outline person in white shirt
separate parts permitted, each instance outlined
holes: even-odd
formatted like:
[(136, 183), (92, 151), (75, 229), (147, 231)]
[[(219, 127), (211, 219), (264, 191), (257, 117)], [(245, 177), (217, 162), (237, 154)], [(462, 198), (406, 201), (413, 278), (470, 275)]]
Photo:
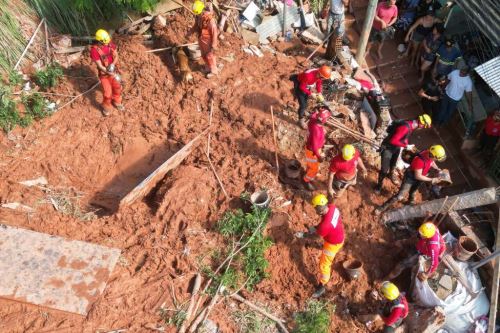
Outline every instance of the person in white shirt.
[(448, 74), (448, 83), (445, 89), (445, 93), (441, 101), (440, 110), (436, 119), (436, 125), (439, 126), (445, 125), (450, 120), (457, 108), (458, 104), (466, 92), (469, 110), (471, 114), (473, 113), (472, 96), (472, 81), (469, 75), (469, 67), (465, 66), (464, 68), (455, 70)]
[(327, 30), (329, 34), (334, 29), (334, 38), (343, 37), (345, 30), (344, 22), (345, 16), (344, 14), (345, 8), (344, 6), (349, 6), (349, 0), (330, 0), (330, 9), (328, 14), (328, 2), (329, 1), (325, 1), (325, 5), (322, 12), (322, 18), (324, 18), (328, 15), (328, 21), (327, 19), (328, 26)]

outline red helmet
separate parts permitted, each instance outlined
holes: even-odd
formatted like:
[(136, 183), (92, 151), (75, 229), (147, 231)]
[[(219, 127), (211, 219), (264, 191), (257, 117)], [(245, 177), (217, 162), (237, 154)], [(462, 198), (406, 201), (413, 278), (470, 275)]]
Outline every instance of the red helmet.
[(332, 70), (329, 66), (323, 65), (319, 68), (319, 70), (318, 71), (321, 77), (325, 79), (330, 79)]
[(326, 122), (331, 115), (330, 111), (328, 108), (324, 107), (320, 107), (311, 115), (311, 119), (319, 120), (322, 124), (326, 123)]

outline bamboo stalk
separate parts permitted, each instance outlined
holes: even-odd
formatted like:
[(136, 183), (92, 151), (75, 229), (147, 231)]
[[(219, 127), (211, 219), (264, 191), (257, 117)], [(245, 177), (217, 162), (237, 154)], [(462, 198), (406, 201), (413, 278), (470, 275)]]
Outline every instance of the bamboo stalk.
[[(210, 128), (212, 123), (213, 107), (213, 100), (212, 98), (210, 103), (209, 120), (209, 126)], [(207, 155), (209, 158), (210, 154), (210, 146), (211, 136), (211, 132), (210, 130), (208, 134), (207, 147)]]
[(380, 147), (379, 146), (376, 142), (369, 138), (358, 132), (348, 128), (343, 125), (331, 120), (328, 120), (327, 123), (334, 127), (339, 129), (347, 133), (357, 139), (361, 140), (370, 144), (376, 147)]
[(274, 151), (275, 157), (276, 166), (277, 174), (278, 179), (279, 177), (279, 169), (278, 152), (277, 137), (276, 139), (275, 125), (273, 108), (271, 105), (270, 107), (272, 122), (273, 139), (275, 148), (275, 153)]
[(58, 111), (70, 104), (78, 98), (84, 95), (93, 90), (99, 85), (100, 85), (100, 81), (96, 82), (91, 88), (84, 92), (74, 97), (69, 101), (63, 105), (57, 108)]
[(187, 46), (197, 45), (198, 43), (196, 42), (194, 43), (188, 43), (175, 46), (165, 47), (167, 48), (162, 48), (151, 50), (146, 51), (146, 53), (152, 53), (159, 52), (172, 49), (172, 48), (176, 48), (180, 47)]
[(189, 11), (191, 14), (195, 15), (193, 11), (188, 7), (181, 2), (178, 2), (177, 0), (173, 0), (171, 1), (181, 6), (185, 9)]
[(218, 175), (207, 152), (205, 150), (205, 155), (206, 155), (211, 168), (214, 173), (215, 176), (224, 194), (229, 201), (229, 196), (224, 187), (221, 180)]
[(36, 29), (25, 48), (21, 56), (17, 62), (14, 67), (14, 70), (18, 70), (17, 69), (20, 64), (22, 60), (26, 54), (29, 48), (33, 42), (36, 36), (42, 25), (45, 21), (45, 18), (42, 18), (41, 22), (39, 24)]
[(433, 219), (432, 222), (435, 223), (439, 215), (440, 215), (442, 210), (445, 206), (449, 197), (447, 196), (446, 196), (444, 201), (443, 203), (436, 214), (435, 214)]
[(50, 53), (49, 38), (48, 29), (46, 21), (44, 23), (45, 36), (46, 52), (48, 62), (50, 62)]
[(198, 294), (201, 284), (201, 275), (198, 273), (196, 276), (194, 284), (190, 301), (186, 314), (186, 317), (181, 326), (179, 329), (178, 333), (185, 333), (187, 329), (189, 322), (191, 319), (196, 302), (195, 301), (196, 297)]

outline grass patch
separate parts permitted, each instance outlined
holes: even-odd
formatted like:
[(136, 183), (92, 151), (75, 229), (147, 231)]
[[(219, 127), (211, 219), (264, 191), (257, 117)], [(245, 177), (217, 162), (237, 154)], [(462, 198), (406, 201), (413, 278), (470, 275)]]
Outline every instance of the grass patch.
[(22, 83), (23, 81), (23, 76), (18, 71), (12, 70), (11, 70), (8, 75), (8, 80), (10, 85), (12, 86), (16, 86)]
[(56, 86), (63, 75), (63, 71), (60, 65), (56, 63), (52, 63), (44, 68), (35, 72), (34, 77), (35, 82), (41, 89), (46, 90), (49, 88), (52, 88)]
[(31, 119), (38, 120), (45, 118), (51, 114), (47, 108), (47, 103), (43, 96), (37, 93), (27, 95), (23, 95), (21, 100), (24, 105), (26, 109), (26, 113), (24, 117), (27, 117)]
[(275, 323), (269, 319), (260, 315), (253, 311), (236, 311), (232, 313), (233, 320), (239, 325), (239, 332), (246, 333), (267, 333), (276, 332)]
[(239, 244), (248, 244), (233, 261), (232, 264), (238, 273), (243, 275), (242, 277), (246, 282), (246, 288), (251, 290), (260, 282), (268, 276), (267, 269), (269, 264), (264, 255), (267, 249), (273, 244), (271, 240), (263, 235), (263, 231), (270, 216), (271, 209), (261, 209), (253, 207), (251, 213), (245, 213), (241, 210), (227, 212), (222, 219), (218, 222), (217, 229), (226, 239), (239, 240)]
[(311, 300), (307, 302), (306, 309), (303, 311), (298, 313), (295, 318), (295, 327), (292, 333), (309, 333), (313, 332), (318, 333), (327, 333), (328, 331), (331, 320), (331, 315), (335, 310), (335, 305), (331, 304), (332, 303), (316, 300)]

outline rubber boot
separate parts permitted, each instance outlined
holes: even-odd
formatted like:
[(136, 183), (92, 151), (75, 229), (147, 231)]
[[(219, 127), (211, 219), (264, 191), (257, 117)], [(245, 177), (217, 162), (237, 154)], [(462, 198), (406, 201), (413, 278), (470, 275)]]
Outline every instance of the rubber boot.
[(326, 289), (324, 285), (320, 283), (316, 288), (314, 293), (313, 293), (311, 297), (314, 298), (318, 298), (322, 296), (326, 291)]

